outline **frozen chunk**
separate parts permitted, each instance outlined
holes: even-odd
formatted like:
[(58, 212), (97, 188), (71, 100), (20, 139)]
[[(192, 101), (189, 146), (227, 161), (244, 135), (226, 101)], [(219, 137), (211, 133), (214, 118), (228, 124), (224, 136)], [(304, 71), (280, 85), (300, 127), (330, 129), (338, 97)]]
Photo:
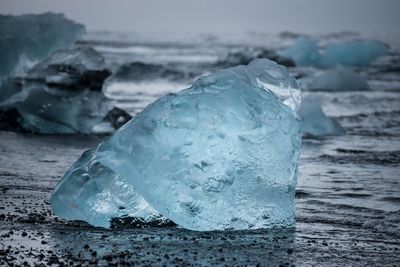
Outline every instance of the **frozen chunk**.
[(316, 136), (314, 137), (329, 135), (340, 135), (345, 133), (344, 130), (336, 119), (326, 116), (321, 107), (323, 98), (315, 96), (310, 96), (303, 99), (302, 103), (299, 110), (299, 115), (301, 119), (303, 127), (303, 134), (307, 136)]
[[(107, 117), (113, 108), (113, 104), (102, 92), (103, 81), (111, 74), (104, 66), (103, 57), (92, 48), (77, 48), (75, 49), (59, 50), (51, 54), (49, 58), (36, 65), (26, 73), (15, 80), (12, 84), (14, 93), (0, 103), (0, 109), (4, 110), (11, 109), (16, 109), (20, 115), (19, 122), (25, 130), (41, 133), (86, 133), (110, 131), (113, 127), (112, 122), (104, 122), (105, 117), (114, 119), (115, 115)], [(126, 114), (120, 113), (126, 123)]]
[(298, 66), (304, 66), (331, 67), (336, 65), (353, 66), (362, 66), (370, 64), (371, 62), (384, 55), (390, 50), (385, 44), (379, 42), (366, 40), (355, 40), (346, 42), (329, 44), (323, 49), (319, 48), (317, 41), (302, 37), (294, 43), (294, 45), (285, 50), (279, 52), (280, 55), (294, 60)]
[(353, 91), (358, 90), (369, 89), (369, 86), (364, 78), (352, 70), (345, 67), (339, 66), (335, 68), (327, 71), (323, 74), (312, 79), (310, 84), (308, 85), (308, 89), (313, 90), (320, 90), (343, 91)]
[(51, 87), (59, 87), (66, 88), (77, 91), (87, 88), (93, 91), (101, 91), (104, 80), (112, 73), (104, 67), (104, 58), (96, 51), (89, 47), (85, 48), (81, 48), (58, 50), (50, 55), (48, 58), (37, 64), (21, 77), (23, 80), (29, 82), (39, 82), (47, 85)]
[(300, 37), (292, 46), (285, 50), (277, 52), (282, 56), (288, 58), (293, 59), (296, 65), (303, 66), (313, 66), (318, 65), (320, 60), (321, 56), (319, 52), (319, 48), (318, 43), (314, 40), (302, 37)]
[(387, 53), (389, 49), (385, 44), (378, 42), (374, 41), (362, 40), (356, 40), (347, 42), (339, 43), (334, 43), (327, 45), (322, 56), (320, 60), (319, 65), (328, 67), (337, 65), (352, 66), (364, 66), (369, 64), (373, 61)]
[(159, 213), (186, 228), (196, 230), (269, 228), (274, 227), (291, 227), (294, 223), (294, 198), (297, 168), (301, 141), (301, 125), (295, 111), (300, 103), (300, 92), (295, 79), (291, 77), (286, 69), (269, 60), (255, 60), (248, 65), (225, 69), (199, 79), (188, 89), (162, 97), (147, 107), (132, 120), (115, 132), (113, 136), (82, 156), (65, 175), (50, 198), (54, 213), (63, 218), (84, 220), (96, 226), (109, 227), (111, 218), (125, 215), (137, 217), (151, 218)]
[(30, 62), (40, 60), (47, 57), (49, 53), (57, 49), (70, 47), (75, 41), (78, 38), (84, 33), (85, 29), (83, 25), (74, 22), (66, 18), (63, 14), (47, 13), (37, 15), (24, 15), (20, 16), (4, 15), (0, 15), (0, 60), (1, 64), (0, 71), (0, 78), (7, 76), (13, 72), (18, 65), (24, 65)]

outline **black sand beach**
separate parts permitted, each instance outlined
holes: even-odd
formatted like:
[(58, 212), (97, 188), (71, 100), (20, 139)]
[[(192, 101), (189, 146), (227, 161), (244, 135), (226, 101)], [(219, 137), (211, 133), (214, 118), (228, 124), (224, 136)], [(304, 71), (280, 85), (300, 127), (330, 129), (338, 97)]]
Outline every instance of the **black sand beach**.
[[(400, 237), (398, 233), (367, 226), (364, 221), (380, 221), (382, 227), (390, 223), (390, 218), (384, 218), (389, 214), (361, 207), (357, 208), (344, 205), (330, 205), (330, 209), (323, 204), (327, 198), (334, 198), (338, 191), (334, 186), (321, 195), (318, 189), (310, 189), (303, 180), (302, 168), (310, 164), (308, 152), (314, 146), (306, 143), (300, 167), (299, 185), (296, 193), (297, 211), (297, 221), (296, 228), (291, 230), (256, 231), (195, 232), (173, 227), (151, 227), (145, 228), (130, 226), (112, 230), (91, 227), (84, 223), (63, 221), (52, 216), (49, 198), (54, 187), (63, 173), (85, 149), (95, 146), (101, 137), (65, 136), (39, 136), (19, 134), (11, 132), (0, 132), (0, 265), (5, 266), (38, 265), (53, 265), (57, 266), (98, 264), (105, 266), (109, 265), (196, 266), (308, 266), (312, 265), (319, 266), (397, 266), (400, 262)], [(357, 189), (353, 187), (354, 193), (341, 196), (348, 199), (364, 196), (357, 196)], [(324, 175), (312, 176), (315, 184), (322, 182)], [(393, 197), (392, 201), (398, 204), (398, 199)], [(392, 215), (398, 219), (398, 212)]]

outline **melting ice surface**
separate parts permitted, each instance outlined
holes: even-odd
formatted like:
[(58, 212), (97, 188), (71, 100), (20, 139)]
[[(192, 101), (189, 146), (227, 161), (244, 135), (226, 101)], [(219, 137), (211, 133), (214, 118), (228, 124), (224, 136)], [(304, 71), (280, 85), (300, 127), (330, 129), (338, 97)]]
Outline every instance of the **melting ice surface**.
[(297, 40), (293, 46), (283, 51), (278, 52), (280, 55), (294, 60), (298, 66), (308, 66), (329, 67), (338, 65), (349, 66), (362, 66), (370, 64), (374, 60), (386, 54), (389, 50), (387, 46), (380, 42), (365, 40), (356, 40), (345, 42), (328, 44), (323, 51), (320, 51), (318, 44), (316, 41), (302, 37)]
[(161, 97), (96, 148), (86, 152), (68, 171), (57, 186), (51, 198), (51, 204), (55, 214), (66, 219), (84, 220), (95, 226), (109, 227), (111, 218), (127, 215), (149, 220), (161, 214), (183, 227), (196, 230), (235, 229), (249, 229), (294, 226), (294, 197), (301, 140), (301, 126), (296, 111), (300, 103), (300, 91), (296, 81), (284, 67), (265, 59), (252, 61), (248, 66), (239, 66), (219, 71), (200, 78), (188, 89)]
[(321, 107), (322, 102), (322, 98), (315, 96), (310, 96), (304, 98), (298, 112), (302, 120), (303, 132), (305, 135), (316, 136), (335, 135), (339, 135), (344, 134), (344, 130), (337, 120), (333, 118), (326, 116)]

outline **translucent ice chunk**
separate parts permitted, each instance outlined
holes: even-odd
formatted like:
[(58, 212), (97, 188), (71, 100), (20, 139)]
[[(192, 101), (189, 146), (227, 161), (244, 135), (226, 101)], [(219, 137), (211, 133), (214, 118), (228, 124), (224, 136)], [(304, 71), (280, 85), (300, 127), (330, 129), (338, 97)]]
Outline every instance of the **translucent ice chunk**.
[(292, 59), (300, 66), (307, 66), (330, 67), (338, 65), (351, 66), (361, 66), (370, 64), (371, 62), (387, 53), (389, 49), (385, 44), (379, 42), (366, 40), (356, 40), (345, 42), (328, 44), (324, 49), (320, 49), (317, 42), (313, 40), (301, 37), (294, 44), (294, 45), (285, 50), (279, 52), (279, 55)]
[(102, 122), (113, 107), (111, 101), (102, 94), (102, 86), (104, 81), (111, 73), (103, 67), (103, 57), (92, 48), (78, 48), (74, 49), (59, 50), (51, 54), (49, 58), (36, 65), (25, 74), (17, 78), (13, 84), (13, 94), (4, 100), (0, 104), (0, 109), (4, 110), (14, 108), (18, 110), (21, 116), (20, 121), (22, 127), (33, 132), (46, 133), (91, 133), (96, 125)]
[(327, 45), (319, 63), (322, 66), (333, 66), (337, 65), (352, 66), (362, 66), (370, 64), (371, 62), (387, 53), (389, 49), (385, 44), (378, 42), (374, 41), (362, 40), (354, 40), (354, 41), (339, 43), (335, 43)]
[(85, 30), (84, 26), (67, 19), (61, 14), (46, 13), (38, 15), (24, 15), (20, 16), (0, 15), (0, 60), (1, 64), (0, 69), (0, 77), (7, 76), (16, 69), (16, 67), (24, 61), (27, 62), (40, 60), (48, 56), (48, 54), (56, 49), (65, 48), (69, 47), (83, 34)]
[(317, 65), (319, 61), (321, 56), (319, 50), (318, 43), (314, 40), (302, 37), (300, 37), (292, 46), (285, 50), (277, 52), (282, 56), (289, 58), (295, 61), (296, 64), (300, 66), (312, 66)]
[(85, 153), (64, 176), (51, 197), (51, 203), (55, 214), (64, 218), (85, 220), (94, 225), (109, 227), (111, 218), (124, 215), (148, 218), (159, 213), (185, 228), (197, 230), (266, 228), (294, 226), (294, 198), (298, 160), (301, 140), (301, 124), (294, 110), (299, 106), (299, 89), (296, 82), (283, 67), (264, 59), (254, 61), (248, 65), (231, 68), (200, 78), (188, 89), (162, 97), (149, 106), (95, 149)]
[(305, 135), (314, 136), (337, 135), (344, 134), (344, 130), (336, 119), (326, 116), (321, 107), (323, 98), (315, 96), (310, 96), (304, 98), (300, 107), (299, 112), (299, 116), (301, 117), (303, 128), (303, 132)]
[(345, 67), (339, 66), (327, 71), (323, 74), (312, 79), (310, 83), (307, 87), (311, 90), (320, 90), (343, 91), (352, 91), (366, 89), (370, 89), (365, 79), (361, 76), (352, 70)]

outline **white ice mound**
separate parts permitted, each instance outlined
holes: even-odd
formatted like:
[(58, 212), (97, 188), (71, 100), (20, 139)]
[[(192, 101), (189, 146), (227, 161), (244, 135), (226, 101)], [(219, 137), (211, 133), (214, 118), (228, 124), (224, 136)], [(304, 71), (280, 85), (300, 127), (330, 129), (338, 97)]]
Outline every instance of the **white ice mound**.
[(84, 26), (67, 19), (61, 14), (45, 13), (38, 15), (24, 15), (20, 16), (0, 15), (0, 63), (0, 78), (7, 76), (15, 70), (18, 65), (25, 61), (36, 61), (47, 57), (49, 53), (57, 49), (70, 47), (85, 31)]
[(109, 227), (111, 218), (122, 216), (140, 217), (149, 220), (161, 214), (183, 227), (194, 230), (243, 229), (290, 227), (294, 224), (294, 199), (297, 169), (301, 140), (301, 124), (294, 110), (299, 104), (300, 92), (296, 82), (284, 67), (265, 59), (252, 61), (249, 65), (225, 69), (199, 79), (188, 89), (161, 97), (96, 148), (85, 153), (68, 171), (57, 186), (51, 198), (51, 204), (55, 214), (66, 219), (84, 220), (95, 226)]
[(304, 98), (298, 112), (301, 119), (303, 128), (303, 132), (305, 136), (311, 136), (316, 137), (330, 135), (340, 135), (346, 133), (342, 127), (336, 119), (326, 116), (321, 107), (323, 99), (317, 96), (310, 96)]
[(316, 90), (339, 91), (352, 91), (369, 89), (369, 86), (364, 78), (349, 68), (338, 66), (334, 68), (327, 71), (323, 74), (312, 79), (309, 85), (307, 86), (309, 90)]
[(327, 45), (324, 49), (320, 49), (318, 43), (314, 40), (302, 37), (294, 43), (294, 45), (285, 50), (279, 52), (279, 55), (289, 58), (295, 61), (298, 66), (303, 66), (331, 67), (336, 65), (351, 66), (362, 66), (370, 64), (371, 62), (384, 55), (389, 51), (388, 47), (384, 44), (376, 41), (366, 40), (356, 40), (339, 43), (332, 43)]
[(78, 48), (74, 49), (59, 50), (51, 54), (49, 58), (36, 65), (26, 73), (19, 77), (13, 82), (9, 82), (8, 87), (13, 86), (12, 94), (0, 102), (0, 110), (16, 109), (20, 114), (19, 122), (24, 129), (34, 132), (43, 133), (92, 133), (98, 125), (102, 123), (104, 119), (113, 107), (111, 101), (105, 97), (102, 91), (103, 82), (111, 73), (103, 67), (104, 59), (99, 53), (90, 48)]

